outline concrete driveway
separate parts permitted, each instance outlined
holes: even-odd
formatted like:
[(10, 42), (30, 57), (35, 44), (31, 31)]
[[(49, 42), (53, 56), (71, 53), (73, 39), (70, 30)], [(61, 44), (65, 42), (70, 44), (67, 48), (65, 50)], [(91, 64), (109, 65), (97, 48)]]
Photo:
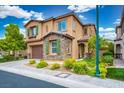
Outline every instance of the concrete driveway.
[(0, 70), (10, 72), (21, 75), (29, 77), (36, 79), (43, 80), (41, 81), (45, 81), (55, 84), (60, 85), (65, 87), (78, 88), (97, 88), (101, 87), (106, 88), (124, 88), (124, 82), (122, 81), (115, 80), (109, 79), (102, 79), (94, 77), (93, 77), (86, 75), (78, 75), (70, 72), (54, 71), (44, 68), (40, 69), (35, 68), (31, 67), (30, 67), (24, 64), (27, 64), (28, 60), (21, 60), (19, 61), (10, 62), (2, 63), (0, 65)]

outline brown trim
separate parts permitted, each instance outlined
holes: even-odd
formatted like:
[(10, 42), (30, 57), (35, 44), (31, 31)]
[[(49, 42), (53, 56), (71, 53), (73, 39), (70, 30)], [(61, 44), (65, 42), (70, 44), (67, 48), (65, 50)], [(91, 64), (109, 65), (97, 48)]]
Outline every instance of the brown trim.
[(25, 28), (30, 22), (34, 21), (32, 22), (38, 22), (39, 23), (43, 21), (40, 20), (31, 20), (27, 22), (24, 26)]
[(38, 39), (32, 40), (28, 40), (25, 42), (29, 43), (42, 41), (42, 38)]
[(51, 31), (44, 36), (42, 37), (44, 38), (48, 36), (48, 35), (55, 34), (64, 36), (71, 39), (74, 39), (74, 37), (67, 34), (57, 32)]
[(76, 41), (79, 43), (77, 44), (81, 44), (84, 43), (88, 41), (88, 39), (84, 39), (86, 40), (80, 40)]
[(122, 40), (120, 37), (119, 39), (115, 39), (114, 41), (118, 41)]

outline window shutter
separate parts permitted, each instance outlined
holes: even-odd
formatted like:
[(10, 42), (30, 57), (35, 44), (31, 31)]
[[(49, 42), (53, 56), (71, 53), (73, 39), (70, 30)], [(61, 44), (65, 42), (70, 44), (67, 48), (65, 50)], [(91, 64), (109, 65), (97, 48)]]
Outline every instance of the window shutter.
[(36, 35), (38, 35), (38, 26), (36, 26)]
[(58, 39), (56, 40), (57, 44), (57, 53), (60, 54), (61, 52), (61, 43), (60, 39)]
[(45, 42), (45, 47), (46, 55), (50, 54), (49, 53), (49, 43), (47, 39)]
[(28, 28), (27, 27), (26, 32), (27, 37), (29, 37), (29, 33), (30, 29)]

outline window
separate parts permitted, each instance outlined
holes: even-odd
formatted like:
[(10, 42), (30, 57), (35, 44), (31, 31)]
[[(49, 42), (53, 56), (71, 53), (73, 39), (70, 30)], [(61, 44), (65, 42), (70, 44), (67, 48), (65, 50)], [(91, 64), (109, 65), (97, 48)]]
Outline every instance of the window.
[(32, 36), (36, 36), (37, 34), (37, 32), (38, 30), (36, 26), (32, 27), (31, 28)]
[(87, 28), (85, 28), (84, 31), (84, 35), (87, 35)]
[(76, 30), (76, 20), (73, 20), (73, 22), (72, 26), (73, 30)]
[(58, 23), (58, 31), (62, 31), (61, 32), (66, 30), (66, 20), (64, 20), (59, 22)]
[(54, 40), (52, 41), (51, 42), (51, 52), (53, 53), (57, 53), (57, 42), (58, 41)]

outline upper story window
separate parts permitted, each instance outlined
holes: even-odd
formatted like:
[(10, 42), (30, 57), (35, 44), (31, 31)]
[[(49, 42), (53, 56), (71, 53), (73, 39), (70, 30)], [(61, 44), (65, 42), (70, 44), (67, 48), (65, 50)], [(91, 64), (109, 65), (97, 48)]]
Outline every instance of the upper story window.
[(58, 31), (63, 32), (61, 31), (66, 31), (66, 20), (61, 20), (63, 21), (58, 22)]
[(84, 31), (84, 35), (85, 35), (89, 34), (87, 32), (87, 28), (85, 28)]
[(38, 35), (38, 26), (32, 26), (34, 27), (30, 27), (27, 31), (27, 36), (30, 37), (34, 37)]
[(72, 26), (73, 30), (76, 30), (76, 20), (74, 18), (73, 21)]
[(37, 34), (37, 27), (31, 27), (32, 35), (32, 36), (36, 36)]

